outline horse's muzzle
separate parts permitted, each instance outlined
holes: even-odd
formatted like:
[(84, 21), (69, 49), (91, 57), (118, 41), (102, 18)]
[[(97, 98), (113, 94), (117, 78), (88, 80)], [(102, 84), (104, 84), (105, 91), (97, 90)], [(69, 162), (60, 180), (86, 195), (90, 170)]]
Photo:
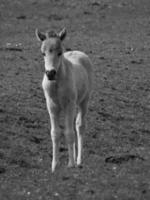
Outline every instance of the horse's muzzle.
[(47, 76), (48, 80), (55, 80), (56, 76), (56, 70), (52, 69), (53, 70), (47, 71), (45, 72)]

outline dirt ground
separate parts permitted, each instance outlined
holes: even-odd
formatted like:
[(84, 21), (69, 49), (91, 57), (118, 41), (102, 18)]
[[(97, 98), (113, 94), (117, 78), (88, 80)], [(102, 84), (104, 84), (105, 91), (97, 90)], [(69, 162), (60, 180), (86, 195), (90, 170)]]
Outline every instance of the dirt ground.
[[(150, 72), (150, 0), (47, 0), (0, 0), (0, 200), (93, 200), (150, 200), (150, 195)], [(69, 32), (65, 42), (65, 47), (86, 52), (90, 57), (93, 63), (94, 79), (93, 92), (90, 101), (87, 119), (87, 128), (84, 138), (84, 162), (82, 168), (67, 169), (67, 151), (63, 135), (61, 139), (60, 154), (60, 166), (53, 175), (50, 168), (52, 156), (49, 120), (41, 84), (44, 70), (43, 59), (40, 52), (40, 45), (35, 37), (35, 29), (38, 28), (43, 31), (48, 29), (60, 31), (64, 26)]]

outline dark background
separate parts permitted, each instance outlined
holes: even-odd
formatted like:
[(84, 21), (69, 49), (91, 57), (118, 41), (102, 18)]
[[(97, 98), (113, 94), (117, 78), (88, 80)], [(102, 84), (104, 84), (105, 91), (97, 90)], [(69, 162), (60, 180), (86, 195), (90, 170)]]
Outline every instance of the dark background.
[[(0, 200), (54, 200), (76, 200), (150, 200), (150, 195), (150, 74), (150, 0), (48, 0), (0, 0)], [(40, 51), (40, 45), (35, 37), (35, 29), (60, 31), (64, 26), (69, 32), (65, 42), (65, 47), (86, 52), (90, 57), (93, 63), (94, 79), (93, 92), (90, 101), (87, 119), (87, 128), (84, 138), (84, 161), (83, 168), (67, 169), (67, 151), (63, 135), (61, 139), (60, 156), (61, 163), (55, 174), (51, 175), (51, 141), (49, 131), (49, 119), (41, 86), (44, 68), (43, 61)]]

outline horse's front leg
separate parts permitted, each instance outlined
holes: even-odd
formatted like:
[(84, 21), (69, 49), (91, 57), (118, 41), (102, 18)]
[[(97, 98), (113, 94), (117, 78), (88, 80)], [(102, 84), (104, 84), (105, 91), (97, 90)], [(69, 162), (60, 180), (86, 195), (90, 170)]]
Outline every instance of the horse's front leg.
[(59, 115), (60, 111), (58, 107), (51, 105), (51, 104), (47, 99), (47, 106), (50, 117), (51, 131), (50, 130), (51, 135), (52, 145), (52, 167), (51, 165), (52, 172), (54, 172), (57, 164), (58, 164), (59, 158), (58, 156), (59, 152), (59, 146), (60, 130), (61, 132), (59, 125)]
[(75, 106), (74, 104), (70, 105), (70, 103), (67, 107), (66, 111), (65, 112), (65, 132), (66, 140), (68, 148), (68, 152), (69, 158), (68, 167), (74, 167), (75, 165), (76, 156), (75, 149), (75, 137), (74, 126), (75, 110)]
[(51, 127), (51, 131), (52, 147), (53, 152), (52, 163), (52, 172), (54, 172), (57, 164), (58, 164), (59, 158), (59, 142), (60, 134), (60, 130), (58, 122), (59, 116), (55, 113), (56, 114), (52, 113), (50, 115)]

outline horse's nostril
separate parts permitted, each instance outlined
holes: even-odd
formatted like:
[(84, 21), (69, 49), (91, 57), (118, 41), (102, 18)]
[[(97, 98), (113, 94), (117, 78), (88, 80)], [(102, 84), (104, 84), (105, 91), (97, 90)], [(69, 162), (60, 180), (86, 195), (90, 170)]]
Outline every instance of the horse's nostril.
[(54, 70), (46, 71), (46, 74), (49, 80), (55, 80), (56, 70), (52, 69)]

